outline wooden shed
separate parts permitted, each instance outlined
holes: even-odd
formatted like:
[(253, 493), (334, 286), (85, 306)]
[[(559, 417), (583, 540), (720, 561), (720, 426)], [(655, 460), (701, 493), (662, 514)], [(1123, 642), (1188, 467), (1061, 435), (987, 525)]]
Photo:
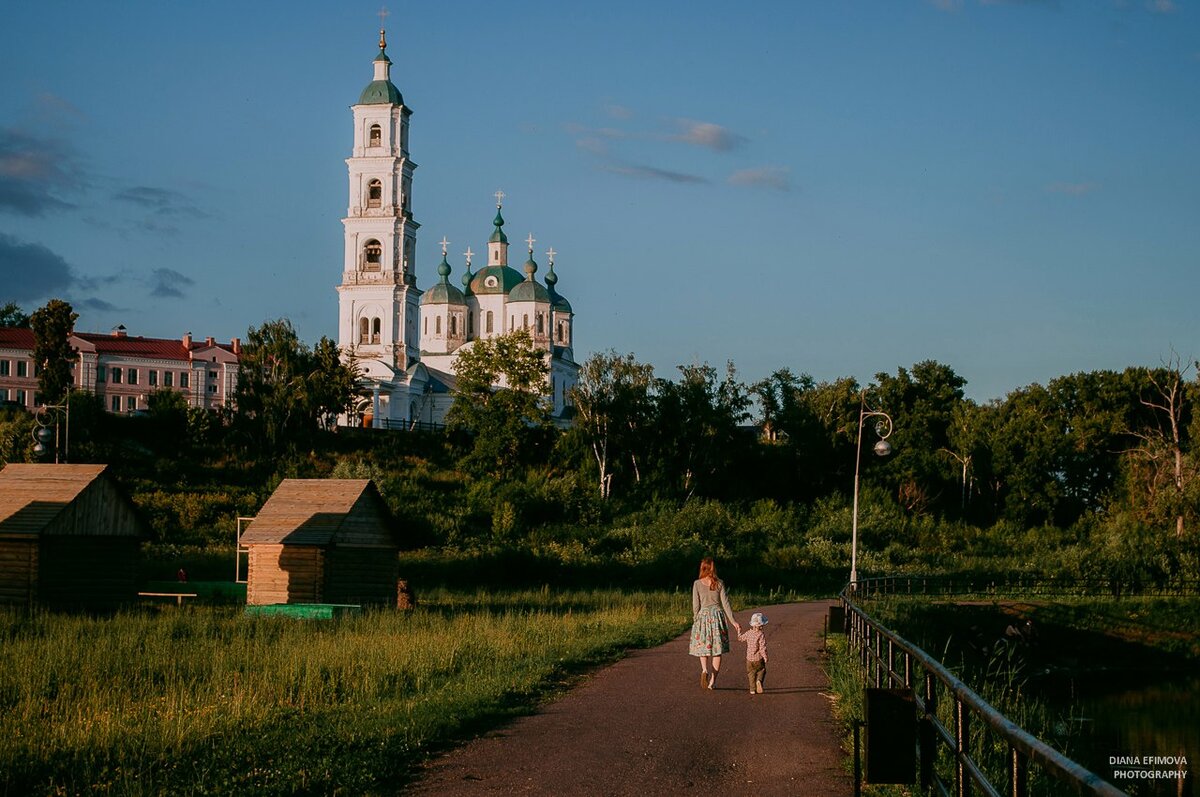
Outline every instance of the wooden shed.
[(0, 604), (30, 605), (36, 603), (55, 607), (110, 608), (136, 599), (139, 544), (149, 530), (131, 502), (106, 473), (106, 465), (38, 464), (9, 464), (0, 471)]
[(247, 605), (306, 603), (375, 605), (396, 605), (397, 593), (399, 540), (396, 521), (373, 482), (366, 479), (284, 479), (242, 535), (239, 543), (248, 550)]

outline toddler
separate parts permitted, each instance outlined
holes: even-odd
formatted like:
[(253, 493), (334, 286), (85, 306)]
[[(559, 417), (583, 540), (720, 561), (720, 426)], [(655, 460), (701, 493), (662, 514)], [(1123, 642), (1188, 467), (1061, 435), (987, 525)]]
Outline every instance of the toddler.
[(748, 630), (738, 633), (738, 639), (747, 643), (746, 669), (750, 694), (754, 695), (763, 693), (763, 685), (766, 671), (767, 655), (767, 648), (766, 639), (762, 629), (769, 621), (762, 613), (758, 612), (752, 615)]

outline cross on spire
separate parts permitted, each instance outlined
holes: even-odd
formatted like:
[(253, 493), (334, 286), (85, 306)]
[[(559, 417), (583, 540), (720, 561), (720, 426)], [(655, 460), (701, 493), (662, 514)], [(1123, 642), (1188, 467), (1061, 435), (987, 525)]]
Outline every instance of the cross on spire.
[(548, 261), (552, 266), (556, 253), (552, 246), (546, 253), (548, 257)]
[(447, 249), (449, 242), (444, 235), (441, 242), (442, 250), (443, 257), (445, 257), (447, 253)]
[(531, 232), (526, 240), (529, 246), (529, 253), (532, 254), (533, 250), (533, 245), (536, 239), (533, 236)]
[(506, 195), (502, 190), (498, 190), (495, 195), (497, 202), (497, 206), (499, 209), (502, 205), (502, 200)]
[(386, 6), (382, 6), (377, 15), (379, 16), (381, 21), (380, 38), (380, 49), (382, 50), (386, 48), (386, 43), (384, 27), (386, 18), (391, 13), (387, 11)]
[(473, 253), (470, 246), (464, 253), (466, 259), (466, 263), (469, 269), (471, 264)]

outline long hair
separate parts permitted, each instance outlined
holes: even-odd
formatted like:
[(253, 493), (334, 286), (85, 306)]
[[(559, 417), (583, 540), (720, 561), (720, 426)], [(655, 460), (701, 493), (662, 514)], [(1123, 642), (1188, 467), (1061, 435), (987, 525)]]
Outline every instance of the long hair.
[(701, 560), (698, 579), (707, 581), (709, 588), (714, 591), (719, 589), (721, 583), (718, 577), (714, 561), (712, 557), (706, 557)]

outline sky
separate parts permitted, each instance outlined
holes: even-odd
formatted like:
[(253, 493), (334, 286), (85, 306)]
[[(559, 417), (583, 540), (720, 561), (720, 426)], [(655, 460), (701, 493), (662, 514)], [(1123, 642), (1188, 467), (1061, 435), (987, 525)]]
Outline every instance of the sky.
[[(576, 360), (600, 351), (630, 352), (669, 379), (678, 365), (732, 363), (747, 383), (783, 367), (824, 380), (871, 377), (932, 358), (953, 367), (979, 402), (1070, 373), (1200, 358), (1196, 305), (1200, 276), (1200, 0), (760, 0), (756, 2), (389, 2), (385, 21), (393, 79), (410, 108), (418, 287), (434, 285), (444, 236), (458, 283), (467, 246), (484, 253), (500, 189), (513, 262), (522, 263), (528, 234), (544, 277), (547, 249), (554, 247), (558, 289), (574, 307)], [(83, 3), (41, 0), (6, 4), (0, 45), (0, 304), (13, 300), (29, 312), (55, 296), (73, 302), (82, 331), (107, 331), (123, 323), (130, 335), (233, 338), (270, 319), (288, 317), (308, 343), (336, 333), (354, 101), (372, 78), (381, 4), (330, 0)]]

